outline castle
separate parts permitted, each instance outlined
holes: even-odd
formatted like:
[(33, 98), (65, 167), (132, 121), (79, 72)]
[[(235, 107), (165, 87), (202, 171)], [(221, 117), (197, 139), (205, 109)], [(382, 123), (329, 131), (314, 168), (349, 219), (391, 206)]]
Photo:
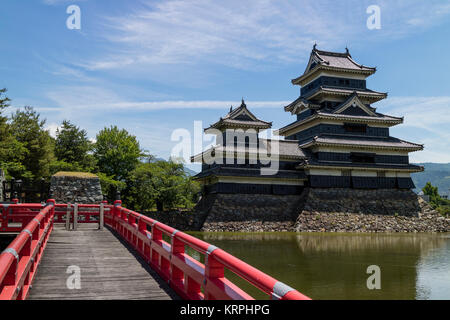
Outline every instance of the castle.
[(379, 113), (373, 104), (388, 97), (387, 93), (377, 92), (367, 88), (366, 79), (376, 72), (376, 68), (365, 66), (356, 62), (347, 49), (345, 53), (328, 52), (319, 50), (314, 45), (305, 73), (291, 82), (301, 87), (300, 97), (283, 109), (296, 117), (296, 121), (276, 131), (285, 140), (261, 139), (259, 133), (272, 127), (272, 123), (258, 119), (247, 107), (245, 102), (205, 130), (216, 135), (216, 145), (203, 153), (192, 157), (192, 162), (202, 163), (202, 172), (195, 177), (204, 185), (204, 194), (249, 194), (298, 195), (306, 188), (387, 189), (408, 190), (416, 188), (411, 178), (411, 173), (423, 171), (422, 167), (410, 164), (409, 159), (409, 152), (424, 150), (422, 145), (406, 141), (390, 136), (390, 127), (403, 123), (404, 119)]

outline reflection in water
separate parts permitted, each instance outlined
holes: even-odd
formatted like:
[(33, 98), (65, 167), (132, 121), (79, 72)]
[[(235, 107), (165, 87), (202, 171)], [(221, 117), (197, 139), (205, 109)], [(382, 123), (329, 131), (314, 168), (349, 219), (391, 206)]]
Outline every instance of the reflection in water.
[[(450, 286), (450, 235), (418, 234), (322, 234), (262, 233), (257, 234), (217, 233), (194, 233), (194, 235), (214, 244), (315, 299), (442, 299), (449, 298)], [(365, 272), (370, 265), (378, 265), (381, 269), (381, 290), (368, 290), (366, 284), (369, 275)], [(256, 299), (265, 297), (245, 283), (240, 282)]]
[(427, 252), (427, 254), (423, 255), (417, 265), (418, 272), (417, 285), (417, 292), (416, 299), (434, 299), (432, 300), (441, 299), (450, 300), (450, 235), (449, 235), (445, 244), (441, 247), (433, 248)]

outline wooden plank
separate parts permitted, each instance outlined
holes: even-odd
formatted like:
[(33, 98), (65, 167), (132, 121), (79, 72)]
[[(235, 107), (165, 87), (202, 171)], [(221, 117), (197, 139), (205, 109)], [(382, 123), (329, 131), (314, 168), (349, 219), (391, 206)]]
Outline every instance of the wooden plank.
[[(179, 299), (170, 288), (128, 245), (107, 228), (97, 231), (98, 224), (88, 225), (78, 224), (78, 231), (66, 231), (64, 225), (55, 225), (40, 265), (28, 299), (33, 300), (162, 300)], [(81, 289), (69, 289), (67, 285), (68, 278), (74, 274), (66, 272), (70, 266), (80, 267)]]

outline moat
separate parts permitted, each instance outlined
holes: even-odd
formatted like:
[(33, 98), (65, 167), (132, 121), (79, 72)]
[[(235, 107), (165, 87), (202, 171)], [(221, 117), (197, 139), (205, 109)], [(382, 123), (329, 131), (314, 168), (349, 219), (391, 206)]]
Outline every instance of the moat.
[[(191, 234), (215, 245), (279, 280), (290, 285), (314, 299), (399, 299), (403, 300), (426, 299), (450, 299), (450, 234), (366, 234), (300, 233), (204, 233), (196, 232)], [(381, 290), (368, 290), (366, 284), (369, 275), (366, 271), (369, 265), (378, 265), (381, 269)], [(227, 272), (226, 276), (257, 299), (266, 299), (266, 297), (231, 273)], [(5, 249), (13, 237), (0, 237), (0, 250)], [(190, 252), (196, 258), (200, 257)]]
[[(194, 235), (221, 248), (281, 281), (290, 285), (314, 299), (399, 299), (403, 300), (426, 299), (450, 299), (450, 234), (385, 234), (279, 233), (191, 233)], [(381, 290), (368, 290), (366, 283), (370, 275), (366, 273), (367, 266), (378, 265), (381, 269)], [(266, 298), (231, 274), (226, 274), (256, 298)]]

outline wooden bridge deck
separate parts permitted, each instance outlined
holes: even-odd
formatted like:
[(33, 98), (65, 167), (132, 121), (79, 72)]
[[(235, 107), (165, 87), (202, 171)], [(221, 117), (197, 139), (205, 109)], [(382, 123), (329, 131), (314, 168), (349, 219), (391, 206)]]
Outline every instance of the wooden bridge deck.
[[(97, 225), (79, 225), (79, 231), (66, 231), (62, 225), (56, 225), (51, 235), (39, 267), (28, 300), (116, 300), (164, 300), (177, 299), (177, 297), (165, 282), (127, 245), (112, 232), (108, 229), (96, 230)], [(79, 266), (81, 273), (81, 289), (70, 290), (65, 282), (73, 274), (67, 273), (68, 266)]]

